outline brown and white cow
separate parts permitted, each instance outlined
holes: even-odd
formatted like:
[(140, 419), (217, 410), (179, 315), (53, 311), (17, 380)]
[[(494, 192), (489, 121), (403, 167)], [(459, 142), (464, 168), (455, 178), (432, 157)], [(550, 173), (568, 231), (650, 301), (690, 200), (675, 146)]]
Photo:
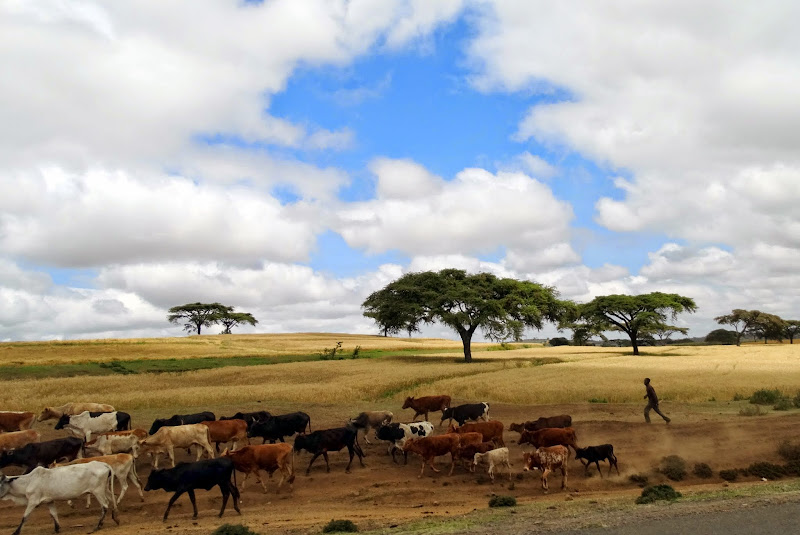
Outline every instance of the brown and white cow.
[(40, 433), (37, 431), (28, 429), (28, 430), (0, 434), (0, 453), (13, 450), (24, 446), (28, 444), (38, 442), (40, 439)]
[(22, 431), (30, 429), (35, 418), (35, 414), (30, 412), (2, 411), (0, 413), (0, 433), (5, 432), (11, 432)]
[(200, 422), (200, 425), (208, 426), (210, 433), (210, 441), (215, 444), (215, 449), (218, 453), (220, 443), (232, 442), (232, 451), (243, 445), (249, 445), (249, 440), (247, 434), (248, 427), (246, 421), (237, 419), (232, 420), (210, 421)]
[(451, 454), (451, 463), (449, 475), (452, 475), (458, 450), (461, 444), (461, 437), (455, 433), (450, 433), (442, 435), (408, 439), (403, 446), (403, 451), (406, 452), (416, 453), (422, 457), (422, 464), (419, 479), (423, 476), (426, 464), (430, 465), (431, 469), (437, 473), (441, 471), (434, 467), (434, 461), (435, 457)]
[(285, 443), (277, 444), (270, 444), (246, 446), (236, 451), (225, 450), (221, 456), (228, 457), (233, 461), (235, 469), (245, 474), (240, 487), (244, 491), (245, 483), (250, 474), (255, 474), (257, 482), (261, 484), (265, 494), (267, 491), (266, 482), (260, 477), (259, 470), (265, 470), (269, 477), (278, 469), (281, 473), (281, 478), (276, 489), (277, 494), (285, 481), (289, 482), (290, 490), (295, 479), (294, 470), (294, 455), (292, 445)]
[(451, 397), (447, 395), (440, 395), (438, 396), (426, 396), (417, 398), (413, 397), (407, 397), (402, 407), (403, 409), (410, 408), (414, 409), (415, 414), (411, 422), (415, 421), (418, 415), (423, 414), (426, 421), (428, 417), (429, 412), (442, 411), (450, 407)]
[(524, 471), (528, 471), (534, 468), (539, 468), (542, 472), (542, 487), (546, 492), (548, 489), (547, 477), (549, 473), (558, 469), (562, 474), (562, 483), (561, 488), (566, 490), (567, 480), (567, 464), (569, 457), (569, 451), (565, 446), (559, 445), (539, 448), (531, 452), (523, 453)]
[(452, 433), (467, 433), (474, 432), (481, 433), (485, 442), (494, 442), (501, 447), (505, 446), (503, 436), (504, 424), (498, 420), (492, 420), (487, 422), (481, 422), (467, 423), (458, 427), (451, 426), (448, 431)]
[[(144, 495), (140, 481), (136, 472), (135, 461), (132, 455), (124, 453), (117, 454), (78, 459), (65, 463), (60, 463), (52, 466), (64, 466), (82, 464), (95, 461), (104, 462), (110, 466), (114, 475), (119, 482), (121, 490), (117, 502), (121, 501), (127, 490), (129, 480), (137, 488), (142, 502), (144, 501)], [(91, 495), (87, 495), (87, 502), (86, 507), (89, 508), (91, 500)]]
[(105, 434), (99, 436), (85, 444), (84, 448), (87, 455), (101, 455), (105, 456), (120, 453), (130, 453), (134, 458), (138, 458), (140, 440), (139, 437), (133, 434), (123, 435), (115, 435)]
[(86, 402), (71, 402), (57, 407), (45, 407), (42, 411), (37, 419), (39, 422), (51, 419), (58, 419), (65, 415), (77, 415), (83, 412), (114, 412), (115, 410), (113, 406), (105, 404)]
[(210, 459), (216, 457), (210, 443), (210, 431), (208, 427), (202, 424), (187, 424), (176, 426), (167, 426), (160, 429), (153, 435), (140, 442), (140, 453), (148, 453), (154, 457), (154, 468), (158, 469), (159, 454), (166, 453), (169, 457), (173, 467), (175, 467), (174, 448), (189, 448), (194, 445), (198, 447), (196, 460), (199, 460), (204, 450)]
[(531, 444), (534, 448), (538, 448), (559, 445), (570, 447), (577, 452), (577, 441), (575, 432), (573, 428), (555, 429), (548, 428), (536, 431), (523, 431), (518, 443), (521, 445), (527, 443)]

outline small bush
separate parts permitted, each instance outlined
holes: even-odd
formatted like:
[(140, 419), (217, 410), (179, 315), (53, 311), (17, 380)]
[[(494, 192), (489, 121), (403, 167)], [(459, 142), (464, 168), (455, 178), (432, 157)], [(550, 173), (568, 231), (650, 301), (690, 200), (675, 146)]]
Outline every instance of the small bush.
[(359, 357), (360, 351), (361, 349), (360, 345), (356, 345), (353, 351), (351, 358), (354, 359), (358, 359)]
[(494, 508), (495, 507), (512, 507), (517, 505), (516, 498), (512, 496), (498, 495), (494, 495), (489, 501), (489, 506)]
[(793, 404), (796, 408), (800, 408), (800, 391), (798, 391), (792, 399)]
[(749, 399), (748, 397), (738, 393), (735, 393), (733, 397), (732, 401), (741, 401)]
[(731, 482), (738, 480), (739, 471), (735, 469), (728, 469), (726, 470), (720, 470), (719, 475), (723, 480)]
[(641, 474), (633, 474), (629, 476), (629, 480), (634, 483), (643, 488), (647, 486), (649, 479), (647, 475)]
[(332, 520), (324, 526), (322, 531), (323, 533), (346, 532), (357, 532), (358, 530), (357, 526), (350, 520)]
[(240, 524), (236, 525), (232, 524), (223, 524), (213, 531), (211, 535), (257, 535), (257, 534), (245, 526)]
[(793, 402), (787, 398), (781, 398), (772, 408), (777, 411), (786, 411), (794, 408)]
[(686, 461), (678, 455), (671, 455), (666, 457), (662, 458), (659, 469), (660, 472), (673, 481), (680, 481), (684, 479), (687, 474)]
[(698, 477), (706, 479), (713, 477), (713, 472), (711, 468), (708, 464), (704, 463), (698, 463), (694, 465), (693, 474)]
[(661, 500), (669, 501), (673, 501), (681, 497), (681, 493), (677, 492), (669, 485), (664, 484), (647, 487), (642, 490), (641, 496), (636, 499), (636, 504), (646, 504)]
[(791, 460), (784, 466), (784, 470), (786, 474), (791, 476), (800, 477), (800, 460)]
[[(337, 352), (342, 349), (342, 342), (338, 342), (334, 348), (326, 348), (321, 351), (319, 355), (321, 360), (333, 360), (337, 359)], [(340, 360), (342, 359), (341, 354), (338, 358)]]
[(780, 456), (784, 459), (788, 461), (800, 461), (800, 444), (793, 444), (787, 441), (784, 441), (779, 444), (778, 448), (778, 452)]
[(739, 412), (739, 416), (761, 416), (767, 413), (761, 410), (761, 407), (758, 405), (755, 406), (746, 406), (741, 408)]
[(570, 343), (568, 339), (564, 337), (554, 337), (556, 338), (551, 338), (548, 342), (550, 346), (563, 346), (570, 345)]
[(771, 390), (767, 389), (761, 389), (754, 392), (750, 397), (750, 403), (760, 405), (772, 405), (778, 402), (783, 396), (779, 389), (775, 389)]
[(782, 466), (767, 462), (758, 462), (750, 465), (746, 471), (749, 474), (754, 476), (771, 480), (780, 478), (786, 475), (785, 469)]
[(587, 401), (590, 403), (608, 403), (608, 402), (607, 398), (592, 398)]

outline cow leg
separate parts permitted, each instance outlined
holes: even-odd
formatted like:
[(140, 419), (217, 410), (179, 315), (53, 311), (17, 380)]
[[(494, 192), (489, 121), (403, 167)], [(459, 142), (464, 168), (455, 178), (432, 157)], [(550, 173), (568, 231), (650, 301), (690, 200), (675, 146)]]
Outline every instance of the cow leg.
[(561, 469), (562, 475), (562, 489), (566, 489), (567, 481), (567, 469), (565, 465), (562, 465)]
[(601, 479), (603, 478), (601, 470), (599, 464), (599, 460), (596, 460), (595, 463), (599, 473), (601, 477)]
[[(329, 459), (328, 457), (327, 450), (323, 450), (322, 454), (326, 463), (326, 470), (329, 474), (330, 472)], [(352, 457), (351, 460), (352, 462)], [(349, 469), (349, 464), (348, 467)]]
[(544, 468), (542, 474), (541, 479), (542, 477), (542, 487), (545, 491), (549, 490), (548, 488), (547, 477), (550, 471), (550, 469), (548, 468)]
[(451, 476), (452, 476), (456, 462), (456, 456), (452, 451), (451, 454), (451, 463), (450, 470), (448, 475)]
[(319, 452), (319, 453), (314, 454), (307, 468), (306, 475), (309, 475), (310, 471), (311, 468), (314, 462), (322, 453), (323, 452)]
[(171, 462), (173, 468), (175, 468), (175, 463), (174, 450), (171, 444), (167, 446), (167, 452)]
[[(220, 512), (218, 517), (222, 517), (224, 513), (230, 494), (230, 486), (229, 482), (224, 482), (219, 485), (222, 495), (222, 504)], [(236, 503), (236, 500), (233, 502)]]
[(512, 475), (511, 466), (509, 461), (504, 461), (504, 463), (508, 471), (509, 479), (510, 482), (512, 478)]
[(101, 511), (100, 516), (98, 522), (96, 526), (90, 533), (92, 533), (98, 530), (102, 527), (107, 511), (107, 505), (103, 505), (102, 507), (101, 505)]
[(216, 457), (214, 451), (209, 443), (207, 443), (203, 445), (203, 446), (208, 455), (209, 460), (210, 459), (214, 459)]
[[(119, 481), (120, 485), (120, 489), (121, 489), (119, 497), (118, 496), (117, 501), (121, 501), (128, 488), (128, 484), (127, 477), (122, 479), (116, 479)], [(117, 476), (113, 476), (111, 477), (115, 477)]]
[(48, 507), (49, 507), (49, 511), (52, 518), (54, 522), (54, 532), (59, 533), (61, 528), (58, 519), (57, 511), (55, 503), (51, 503)]
[(87, 494), (86, 505), (87, 510), (89, 507), (90, 509), (91, 501), (91, 494)]
[[(189, 488), (187, 492), (188, 494), (193, 507), (193, 515), (192, 519), (197, 519), (198, 515), (198, 511), (196, 503), (196, 497), (195, 499), (194, 489)], [(223, 502), (223, 508), (224, 510), (224, 505), (226, 500), (224, 501)]]
[(33, 501), (29, 501), (29, 502), (23, 515), (23, 517), (19, 525), (12, 535), (19, 535), (22, 527), (33, 510), (39, 505), (38, 501)]
[(179, 496), (185, 492), (182, 490), (180, 490), (175, 492), (175, 493), (170, 499), (162, 520), (162, 521), (166, 521), (171, 508)]
[[(141, 501), (144, 502), (144, 496), (142, 488), (139, 480), (138, 475), (133, 466), (128, 474), (128, 478), (134, 485), (137, 489), (140, 495)], [(120, 498), (121, 500), (121, 495)]]
[(423, 477), (425, 465), (426, 465), (426, 461), (423, 457), (421, 471), (419, 476), (417, 477), (419, 478)]
[(235, 484), (231, 484), (228, 480), (228, 488), (233, 498), (233, 505), (235, 510), (241, 515), (241, 511), (239, 507), (240, 498), (240, 494)]

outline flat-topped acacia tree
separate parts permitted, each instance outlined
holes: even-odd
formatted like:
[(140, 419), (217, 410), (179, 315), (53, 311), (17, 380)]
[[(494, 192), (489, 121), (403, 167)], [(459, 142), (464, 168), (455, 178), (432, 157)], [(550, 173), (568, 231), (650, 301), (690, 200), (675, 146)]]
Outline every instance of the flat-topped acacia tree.
[(433, 271), (409, 273), (390, 283), (382, 289), (371, 294), (363, 303), (364, 315), (375, 320), (382, 332), (397, 332), (417, 327), (421, 323), (439, 322), (455, 330), (461, 338), (466, 362), (472, 362), (471, 341), (476, 330), (480, 328), (487, 338), (494, 340), (519, 339), (526, 327), (541, 329), (544, 322), (558, 323), (568, 309), (573, 307), (572, 302), (559, 300), (556, 289), (533, 282), (498, 277), (488, 273), (468, 274), (462, 269), (445, 269), (438, 272)]
[(200, 336), (202, 327), (207, 327), (216, 323), (220, 315), (232, 312), (233, 308), (217, 303), (202, 303), (196, 302), (173, 307), (169, 309), (168, 321), (175, 324), (184, 323), (184, 329), (188, 332), (195, 332)]

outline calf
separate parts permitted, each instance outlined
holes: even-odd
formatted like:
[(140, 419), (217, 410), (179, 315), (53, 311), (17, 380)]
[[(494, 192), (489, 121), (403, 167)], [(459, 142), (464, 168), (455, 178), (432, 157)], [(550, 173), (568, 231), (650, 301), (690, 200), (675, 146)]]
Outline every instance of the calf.
[(534, 431), (523, 431), (518, 443), (520, 445), (529, 443), (535, 448), (545, 447), (559, 445), (570, 447), (577, 452), (576, 434), (572, 428), (556, 429), (551, 428)]
[(539, 448), (530, 453), (526, 452), (523, 455), (524, 466), (523, 470), (528, 471), (534, 468), (539, 468), (542, 472), (542, 488), (546, 491), (548, 490), (547, 475), (558, 468), (562, 474), (562, 483), (561, 488), (566, 490), (567, 478), (567, 464), (569, 457), (569, 451), (565, 446), (559, 445)]
[(483, 422), (467, 423), (457, 428), (450, 425), (448, 432), (453, 433), (464, 433), (477, 432), (483, 434), (483, 441), (489, 442), (490, 441), (494, 442), (501, 447), (505, 446), (503, 438), (503, 433), (504, 427), (503, 423), (497, 420)]
[(462, 444), (457, 451), (457, 457), (462, 461), (464, 468), (474, 473), (474, 468), (473, 464), (475, 453), (485, 453), (497, 447), (493, 442), (481, 442), (477, 444)]
[(407, 397), (402, 407), (403, 409), (410, 408), (414, 409), (415, 414), (412, 420), (415, 421), (417, 416), (423, 413), (425, 420), (428, 420), (428, 412), (443, 411), (449, 407), (451, 402), (451, 397), (446, 395), (440, 395), (438, 396), (428, 396), (416, 398), (412, 397)]
[(69, 461), (80, 457), (83, 443), (81, 439), (74, 437), (68, 437), (42, 442), (30, 443), (15, 450), (3, 452), (0, 456), (0, 468), (11, 465), (22, 466), (26, 468), (26, 474), (32, 472), (37, 466), (47, 466), (60, 461)]
[(541, 417), (534, 421), (527, 421), (520, 424), (512, 423), (509, 428), (512, 431), (522, 433), (523, 430), (534, 431), (547, 428), (564, 428), (571, 427), (572, 423), (572, 419), (570, 415), (565, 414), (551, 417)]
[(223, 499), (219, 517), (224, 513), (229, 497), (233, 495), (233, 505), (236, 511), (241, 514), (238, 504), (240, 494), (235, 484), (231, 483), (231, 477), (234, 472), (234, 465), (232, 460), (227, 458), (218, 458), (188, 463), (181, 463), (176, 467), (170, 469), (154, 470), (150, 473), (145, 489), (147, 491), (160, 489), (175, 493), (170, 499), (162, 520), (166, 521), (172, 506), (179, 496), (184, 493), (188, 493), (193, 507), (194, 514), (192, 518), (197, 520), (198, 512), (195, 498), (194, 489), (202, 489), (209, 490), (215, 486), (219, 486)]
[(100, 433), (112, 431), (118, 431), (130, 429), (130, 414), (119, 411), (106, 413), (102, 412), (93, 412), (85, 411), (78, 415), (63, 415), (56, 424), (55, 429), (60, 429), (65, 428), (76, 436), (82, 436), (87, 441), (91, 440), (92, 433)]
[(120, 453), (130, 453), (134, 458), (138, 457), (140, 440), (138, 436), (133, 434), (123, 435), (118, 435), (102, 434), (93, 440), (85, 444), (84, 449), (87, 455), (110, 455)]
[(327, 452), (332, 451), (339, 451), (347, 446), (349, 459), (345, 472), (349, 473), (355, 452), (358, 456), (360, 464), (364, 467), (363, 459), (364, 454), (357, 440), (357, 430), (351, 426), (315, 431), (309, 434), (296, 437), (294, 444), (294, 452), (300, 452), (304, 449), (313, 455), (306, 471), (307, 476), (310, 472), (311, 467), (318, 456), (323, 455), (327, 468), (327, 472), (331, 472)]
[(442, 412), (442, 418), (439, 425), (443, 423), (445, 419), (449, 419), (449, 425), (451, 425), (454, 418), (459, 425), (463, 425), (468, 420), (476, 421), (480, 419), (487, 421), (489, 420), (489, 404), (485, 402), (472, 404), (465, 404), (454, 407), (445, 408)]
[(261, 410), (263, 411), (246, 412), (248, 413), (238, 412), (232, 416), (228, 417), (221, 417), (218, 419), (222, 421), (227, 420), (244, 420), (247, 424), (248, 432), (255, 422), (271, 419), (272, 415), (267, 411)]
[(388, 424), (379, 428), (376, 432), (376, 436), (379, 440), (390, 441), (388, 451), (392, 456), (392, 460), (396, 463), (395, 456), (395, 452), (399, 450), (404, 453), (405, 464), (407, 464), (408, 454), (402, 448), (408, 438), (419, 438), (432, 435), (435, 427), (429, 422), (416, 422), (411, 424), (397, 423)]
[(58, 419), (65, 415), (76, 415), (86, 411), (93, 412), (111, 412), (115, 411), (114, 407), (108, 404), (92, 403), (68, 403), (58, 407), (45, 407), (40, 414), (36, 421), (43, 421), (51, 419)]
[(210, 444), (210, 432), (207, 426), (200, 424), (190, 424), (186, 425), (161, 427), (157, 432), (140, 443), (140, 448), (143, 453), (148, 453), (154, 457), (154, 468), (158, 468), (159, 453), (167, 453), (174, 468), (175, 467), (174, 448), (189, 448), (194, 445), (198, 446), (196, 461), (200, 459), (203, 449), (207, 453), (209, 458), (214, 459), (214, 451)]
[[(134, 484), (138, 491), (142, 502), (144, 501), (144, 497), (141, 485), (135, 467), (135, 461), (132, 455), (124, 453), (101, 456), (73, 460), (67, 463), (57, 464), (53, 466), (67, 466), (87, 463), (96, 461), (106, 463), (111, 467), (115, 477), (119, 481), (121, 490), (119, 496), (115, 501), (120, 502), (127, 490), (129, 481)], [(91, 495), (87, 495), (87, 509), (90, 505), (91, 499)]]
[(248, 437), (252, 438), (257, 437), (261, 437), (265, 443), (269, 440), (272, 444), (278, 440), (285, 442), (284, 437), (293, 435), (296, 433), (305, 433), (307, 428), (310, 433), (310, 416), (304, 412), (299, 411), (283, 415), (277, 415), (267, 420), (263, 420), (255, 423), (248, 432)]
[(148, 433), (153, 436), (160, 428), (168, 426), (177, 426), (191, 424), (198, 424), (205, 421), (212, 421), (216, 420), (215, 413), (208, 411), (204, 411), (204, 412), (180, 415), (174, 415), (169, 418), (161, 418), (154, 420), (154, 421)]
[(28, 444), (38, 442), (40, 439), (40, 433), (37, 431), (28, 429), (28, 430), (0, 434), (0, 452), (10, 451), (19, 448)]
[(391, 423), (394, 414), (390, 411), (368, 411), (364, 412), (361, 412), (356, 418), (350, 419), (349, 423), (354, 426), (357, 430), (363, 430), (366, 444), (371, 444), (368, 439), (368, 434), (371, 429), (375, 429), (377, 434), (377, 429), (384, 425)]
[(451, 458), (451, 463), (449, 475), (452, 475), (458, 450), (461, 444), (460, 435), (453, 433), (449, 433), (443, 435), (418, 438), (413, 438), (406, 441), (403, 447), (404, 452), (416, 453), (422, 457), (422, 462), (421, 471), (418, 477), (421, 478), (424, 473), (424, 469), (427, 463), (435, 473), (440, 471), (434, 467), (434, 457), (450, 454)]
[(257, 482), (261, 484), (265, 494), (267, 491), (266, 482), (260, 478), (259, 469), (267, 472), (270, 478), (276, 470), (280, 470), (281, 478), (276, 490), (278, 494), (285, 480), (290, 484), (290, 490), (295, 478), (294, 473), (294, 455), (292, 446), (285, 443), (273, 444), (246, 446), (234, 452), (225, 450), (221, 456), (228, 457), (233, 461), (235, 469), (245, 474), (241, 487), (243, 492), (246, 481), (250, 474), (255, 474)]
[(494, 481), (494, 469), (500, 465), (505, 465), (508, 471), (509, 479), (510, 482), (512, 476), (509, 458), (509, 451), (507, 447), (502, 447), (483, 453), (475, 452), (473, 460), (473, 470), (479, 463), (484, 462), (488, 463), (487, 473), (492, 481)]
[(602, 473), (599, 466), (599, 461), (606, 460), (609, 462), (609, 468), (608, 475), (611, 475), (612, 465), (616, 470), (619, 476), (620, 475), (617, 464), (617, 460), (613, 450), (613, 445), (609, 444), (605, 444), (597, 446), (589, 446), (585, 448), (578, 448), (576, 451), (576, 459), (580, 460), (585, 467), (585, 471), (588, 475), (588, 466), (594, 462), (602, 478)]
[(234, 450), (243, 444), (240, 443), (249, 444), (247, 433), (247, 423), (243, 420), (222, 420), (218, 421), (209, 421), (201, 422), (200, 425), (208, 426), (210, 433), (210, 441), (215, 443), (215, 451), (219, 452), (219, 444), (232, 441), (232, 449)]
[(31, 412), (20, 412), (2, 411), (0, 414), (0, 433), (5, 432), (11, 432), (29, 430), (31, 427), (35, 417), (35, 414)]
[(87, 493), (94, 495), (101, 507), (101, 515), (93, 532), (101, 528), (109, 506), (111, 506), (112, 518), (119, 524), (113, 486), (113, 473), (110, 466), (101, 462), (90, 462), (82, 465), (57, 467), (50, 469), (38, 467), (28, 474), (11, 479), (0, 474), (0, 498), (10, 500), (17, 504), (26, 506), (22, 520), (12, 535), (18, 535), (31, 512), (39, 505), (43, 503), (49, 504), (49, 510), (54, 522), (55, 533), (61, 530), (54, 501), (75, 499)]

